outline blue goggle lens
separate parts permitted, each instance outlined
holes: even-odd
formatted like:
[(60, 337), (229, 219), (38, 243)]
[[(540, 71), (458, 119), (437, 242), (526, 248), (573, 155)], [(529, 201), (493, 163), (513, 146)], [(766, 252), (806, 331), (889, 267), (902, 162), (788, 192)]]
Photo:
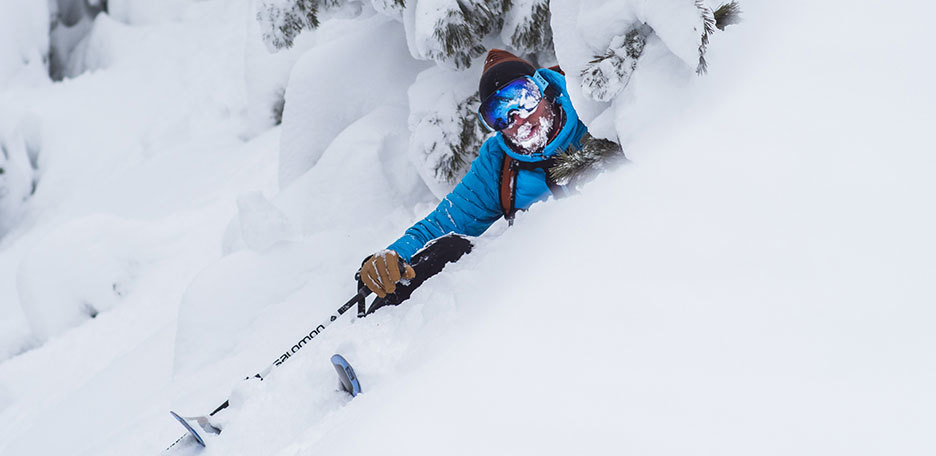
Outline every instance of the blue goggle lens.
[(479, 116), (484, 124), (492, 130), (499, 131), (508, 127), (511, 122), (511, 116), (522, 112), (528, 114), (534, 112), (542, 98), (542, 93), (531, 77), (524, 77), (511, 82), (494, 93), (483, 101), (479, 109)]

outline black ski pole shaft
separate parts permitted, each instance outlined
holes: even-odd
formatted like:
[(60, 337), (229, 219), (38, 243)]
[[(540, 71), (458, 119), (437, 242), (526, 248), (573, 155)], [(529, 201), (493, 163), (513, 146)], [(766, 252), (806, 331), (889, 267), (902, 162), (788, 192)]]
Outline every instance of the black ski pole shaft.
[[(271, 372), (273, 368), (278, 366), (284, 362), (323, 331), (327, 326), (349, 310), (352, 307), (358, 304), (359, 308), (363, 308), (363, 303), (365, 299), (371, 292), (366, 286), (359, 288), (356, 294), (325, 321), (317, 326), (287, 350), (272, 364), (259, 373), (252, 376), (261, 380)], [(208, 415), (212, 416), (229, 406), (229, 401), (227, 400)], [(244, 380), (248, 380), (252, 377), (248, 377)], [(359, 309), (359, 317), (361, 313)]]

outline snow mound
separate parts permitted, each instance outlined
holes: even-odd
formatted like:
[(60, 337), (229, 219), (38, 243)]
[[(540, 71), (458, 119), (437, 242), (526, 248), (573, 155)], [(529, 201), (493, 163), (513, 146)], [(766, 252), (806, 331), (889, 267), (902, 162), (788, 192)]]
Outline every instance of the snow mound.
[(237, 201), (238, 209), (238, 217), (240, 232), (245, 243), (251, 250), (262, 251), (266, 250), (276, 243), (293, 238), (295, 234), (295, 230), (287, 217), (258, 191), (240, 196)]
[(131, 25), (143, 25), (174, 21), (181, 19), (189, 5), (196, 2), (192, 0), (162, 0), (155, 2), (148, 0), (107, 0), (107, 6), (108, 14), (118, 21)]
[(0, 90), (13, 86), (34, 86), (48, 80), (48, 72), (45, 62), (48, 56), (49, 42), (49, 2), (43, 1), (24, 2), (15, 0), (0, 0), (0, 11), (4, 11), (0, 18)]
[(382, 104), (395, 99), (405, 104), (406, 94), (404, 89), (421, 69), (408, 54), (403, 33), (397, 22), (382, 15), (375, 15), (368, 19), (334, 20), (324, 24), (316, 31), (317, 45), (305, 53), (294, 66), (286, 89), (281, 142), (279, 179), (281, 188), (285, 188), (317, 163), (334, 138), (352, 123)]
[(95, 215), (81, 218), (63, 225), (42, 238), (24, 258), (18, 272), (18, 287), (22, 309), (34, 334), (41, 339), (46, 339), (119, 306), (127, 296), (135, 291), (137, 279), (158, 266), (158, 262), (173, 251), (171, 235), (162, 231), (158, 225), (124, 219), (110, 215)]
[[(214, 363), (232, 379), (241, 378), (244, 372), (233, 371), (225, 357), (237, 352), (242, 366), (255, 366), (258, 371), (273, 360), (270, 347), (291, 345), (293, 336), (303, 332), (305, 322), (295, 319), (295, 315), (326, 315), (347, 300), (348, 291), (355, 291), (353, 276), (363, 258), (391, 242), (385, 234), (415, 218), (411, 211), (401, 208), (405, 201), (427, 201), (431, 198), (418, 175), (406, 159), (406, 109), (401, 106), (386, 106), (377, 109), (354, 123), (338, 135), (316, 165), (270, 201), (262, 201), (255, 195), (229, 227), (225, 249), (230, 254), (217, 264), (208, 268), (189, 286), (180, 308), (176, 347), (175, 371), (181, 378)], [(252, 242), (244, 238), (245, 230), (253, 231), (249, 236), (276, 242), (258, 251), (242, 251)], [(301, 237), (295, 242), (281, 240), (282, 226), (279, 221), (285, 218)], [(255, 216), (245, 212), (258, 212), (260, 222), (254, 222)], [(342, 195), (337, 198), (321, 198), (325, 194)]]
[(30, 127), (35, 124), (22, 117), (16, 128), (11, 131), (0, 131), (0, 239), (19, 222), (23, 214), (25, 203), (34, 191), (38, 176), (36, 168), (37, 161), (35, 141), (36, 136)]

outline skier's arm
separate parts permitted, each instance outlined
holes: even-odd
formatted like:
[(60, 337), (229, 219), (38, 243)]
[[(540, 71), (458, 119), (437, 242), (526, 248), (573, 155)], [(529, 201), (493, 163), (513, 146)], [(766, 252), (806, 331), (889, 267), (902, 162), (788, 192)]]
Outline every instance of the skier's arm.
[(450, 233), (477, 236), (481, 234), (503, 215), (499, 200), (499, 161), (503, 159), (500, 152), (488, 150), (486, 142), (478, 156), (472, 163), (470, 170), (452, 192), (447, 195), (431, 213), (408, 229), (402, 237), (387, 248), (396, 252), (408, 263), (415, 253), (430, 241)]

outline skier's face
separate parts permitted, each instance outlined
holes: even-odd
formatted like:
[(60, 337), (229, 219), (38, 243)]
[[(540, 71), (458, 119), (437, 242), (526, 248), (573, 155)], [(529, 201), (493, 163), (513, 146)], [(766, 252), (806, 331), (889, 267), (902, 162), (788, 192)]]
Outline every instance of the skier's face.
[(544, 146), (553, 125), (554, 115), (551, 103), (545, 99), (541, 99), (536, 109), (526, 116), (518, 115), (513, 116), (512, 120), (508, 127), (502, 131), (503, 135), (514, 144), (531, 151)]

